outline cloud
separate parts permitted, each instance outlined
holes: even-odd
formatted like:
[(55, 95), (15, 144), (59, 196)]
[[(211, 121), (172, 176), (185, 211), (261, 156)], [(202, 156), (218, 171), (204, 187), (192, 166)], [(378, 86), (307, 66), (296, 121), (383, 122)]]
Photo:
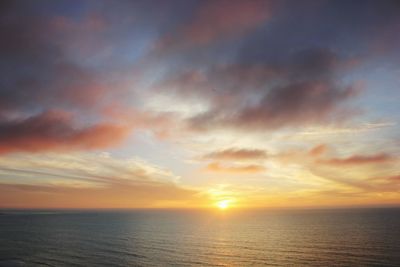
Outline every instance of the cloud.
[(400, 188), (400, 175), (398, 175), (398, 171), (396, 169), (391, 176), (391, 174), (384, 176), (373, 177), (369, 179), (368, 178), (368, 182), (373, 184), (375, 187), (377, 192), (399, 192)]
[[(355, 110), (347, 106), (347, 102), (355, 97), (360, 91), (361, 84), (351, 84), (347, 85), (337, 81), (336, 77), (348, 60), (341, 57), (329, 50), (323, 49), (314, 49), (295, 52), (288, 60), (283, 60), (278, 63), (267, 62), (252, 67), (246, 70), (234, 67), (213, 68), (207, 72), (202, 72), (203, 78), (194, 80), (190, 79), (183, 83), (177, 82), (173, 88), (181, 87), (182, 95), (189, 96), (191, 91), (195, 96), (209, 99), (210, 107), (207, 111), (189, 118), (188, 124), (191, 129), (198, 130), (209, 130), (221, 128), (231, 128), (243, 130), (273, 130), (288, 127), (299, 127), (332, 123), (338, 122), (351, 117), (355, 114)], [(238, 71), (243, 75), (238, 75)]]
[(231, 38), (243, 35), (253, 30), (265, 22), (270, 17), (270, 13), (271, 6), (269, 1), (261, 0), (250, 0), (246, 1), (234, 0), (219, 0), (215, 1), (202, 1), (194, 10), (190, 20), (185, 22), (183, 27), (178, 27), (175, 33), (169, 34), (160, 40), (159, 49), (167, 51), (178, 47), (207, 45), (208, 44), (222, 39)]
[(395, 176), (389, 177), (389, 180), (396, 182), (400, 182), (400, 175)]
[(2, 10), (0, 34), (3, 40), (0, 45), (0, 54), (3, 59), (0, 70), (8, 78), (2, 80), (2, 86), (0, 90), (0, 97), (1, 111), (7, 110), (11, 111), (26, 112), (36, 108), (71, 108), (89, 110), (106, 98), (108, 84), (99, 76), (99, 72), (81, 62), (83, 55), (77, 56), (79, 47), (90, 46), (89, 52), (83, 56), (87, 59), (95, 58), (101, 51), (101, 41), (94, 42), (99, 36), (100, 29), (94, 31), (93, 27), (98, 23), (93, 21), (93, 18), (83, 18), (79, 23), (70, 18), (42, 13), (35, 11), (35, 6), (28, 3), (24, 5), (17, 1), (15, 4), (11, 4)]
[(317, 157), (321, 155), (326, 152), (328, 148), (327, 145), (323, 144), (319, 144), (321, 145), (318, 145), (312, 148), (309, 152), (310, 155), (314, 157)]
[(97, 149), (111, 147), (119, 144), (127, 136), (131, 128), (125, 125), (121, 125), (106, 123), (100, 123), (82, 127), (75, 125), (73, 120), (70, 114), (59, 111), (47, 111), (24, 119), (6, 120), (0, 120), (0, 154), (16, 152), (39, 152), (53, 150), (59, 150), (63, 151), (76, 150)]
[(194, 18), (184, 31), (183, 34), (191, 43), (202, 44), (207, 43), (216, 39), (243, 34), (247, 31), (251, 30), (263, 23), (269, 16), (268, 1), (262, 0), (250, 0), (246, 1), (234, 0), (220, 0), (216, 1), (206, 1), (202, 3), (196, 12)]
[(349, 102), (357, 96), (361, 90), (362, 83), (352, 83), (346, 84), (340, 81), (340, 74), (357, 66), (355, 58), (341, 56), (332, 50), (324, 48), (310, 48), (292, 52), (288, 58), (282, 58), (277, 61), (271, 61), (265, 58), (265, 62), (252, 63), (240, 58), (229, 63), (221, 64), (212, 63), (198, 68), (185, 68), (181, 71), (174, 70), (170, 72), (157, 82), (153, 88), (153, 94), (167, 94), (178, 101), (201, 103), (203, 109), (189, 117), (182, 113), (183, 121), (190, 130), (210, 130), (222, 128), (229, 128), (252, 131), (267, 130), (274, 130), (287, 127), (298, 127), (336, 123), (352, 118), (359, 110), (349, 106)]
[(170, 184), (129, 184), (113, 185), (108, 188), (74, 188), (62, 186), (11, 185), (7, 184), (0, 184), (0, 191), (1, 192), (0, 200), (2, 208), (97, 208), (156, 208), (160, 206), (164, 208), (173, 207), (185, 207), (185, 202), (194, 197), (196, 191), (182, 189)]
[[(400, 184), (397, 176), (392, 176), (391, 173), (394, 170), (396, 174), (396, 169), (391, 169), (386, 176), (382, 176), (381, 177), (382, 173), (374, 173), (371, 177), (362, 179), (358, 177), (354, 177), (350, 172), (345, 172), (341, 173), (337, 170), (325, 172), (320, 170), (313, 169), (312, 172), (320, 177), (331, 181), (340, 184), (341, 186), (334, 190), (339, 194), (346, 191), (350, 189), (358, 194), (362, 195), (372, 193), (394, 193), (398, 194), (400, 188)], [(369, 177), (369, 174), (366, 174), (365, 177)]]
[(108, 155), (96, 154), (42, 154), (38, 156), (25, 155), (2, 157), (0, 161), (0, 168), (0, 207), (5, 208), (102, 208), (173, 207), (184, 207), (189, 204), (203, 206), (206, 200), (200, 196), (197, 190), (182, 187), (176, 183), (177, 177), (169, 171), (135, 158), (125, 159), (117, 159)]
[(209, 164), (208, 164), (206, 168), (207, 171), (215, 172), (228, 173), (234, 173), (238, 174), (249, 173), (259, 173), (265, 171), (265, 167), (264, 167), (260, 165), (248, 165), (234, 166), (228, 165), (230, 166), (222, 165), (217, 162), (213, 162)]
[(229, 148), (231, 149), (226, 149), (210, 153), (203, 156), (203, 158), (207, 159), (222, 160), (234, 160), (263, 159), (267, 158), (267, 154), (264, 150), (252, 149), (239, 149)]
[(333, 119), (332, 116), (343, 101), (354, 95), (357, 90), (353, 87), (349, 87), (342, 90), (334, 88), (332, 85), (321, 82), (307, 82), (292, 84), (288, 86), (274, 89), (264, 96), (258, 104), (244, 109), (230, 120), (228, 120), (228, 124), (232, 124), (239, 127), (246, 127), (256, 129), (280, 128), (287, 125), (295, 126), (312, 124), (316, 123), (325, 122)]
[(381, 153), (383, 154), (369, 155), (356, 155), (345, 158), (335, 158), (320, 160), (318, 160), (318, 163), (341, 166), (344, 165), (352, 165), (369, 164), (373, 164), (386, 163), (391, 161), (394, 160), (394, 157), (390, 155)]
[(95, 67), (93, 63), (101, 58), (110, 42), (105, 41), (104, 35), (110, 31), (107, 21), (95, 12), (84, 12), (80, 19), (52, 10), (56, 7), (51, 4), (47, 6), (49, 12), (39, 12), (43, 6), (39, 4), (16, 2), (6, 2), (0, 12), (0, 36), (3, 40), (0, 45), (0, 55), (3, 59), (0, 65), (0, 70), (4, 78), (1, 79), (0, 96), (0, 153), (23, 152), (36, 152), (54, 150), (58, 151), (108, 148), (119, 144), (129, 134), (131, 122), (110, 120), (100, 112), (110, 105), (122, 105), (127, 93), (125, 84), (126, 78), (121, 78), (115, 70), (104, 71), (116, 63), (109, 61), (104, 68)]

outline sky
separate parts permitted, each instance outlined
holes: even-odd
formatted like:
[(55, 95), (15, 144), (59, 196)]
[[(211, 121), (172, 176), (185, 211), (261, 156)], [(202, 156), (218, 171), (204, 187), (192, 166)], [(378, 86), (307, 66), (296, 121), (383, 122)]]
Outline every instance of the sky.
[(0, 2), (0, 86), (0, 208), (206, 208), (224, 205), (240, 208), (329, 207), (400, 205), (400, 6), (398, 1), (307, 1), (220, 0), (116, 1), (25, 1), (14, 0)]

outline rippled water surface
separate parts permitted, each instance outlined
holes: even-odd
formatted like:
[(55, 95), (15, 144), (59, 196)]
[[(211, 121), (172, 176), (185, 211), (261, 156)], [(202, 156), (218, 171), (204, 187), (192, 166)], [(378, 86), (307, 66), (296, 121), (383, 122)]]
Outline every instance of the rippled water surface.
[(168, 211), (81, 212), (49, 211), (45, 212), (19, 211), (0, 211), (0, 266), (239, 266), (395, 266), (400, 266), (400, 209), (350, 209), (346, 210), (261, 211), (248, 211), (244, 212)]

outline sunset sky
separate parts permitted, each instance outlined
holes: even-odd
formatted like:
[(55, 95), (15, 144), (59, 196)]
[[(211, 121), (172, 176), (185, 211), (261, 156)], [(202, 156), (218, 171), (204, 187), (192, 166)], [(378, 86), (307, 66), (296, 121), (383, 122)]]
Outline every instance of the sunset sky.
[(400, 1), (259, 1), (255, 0), (107, 1), (44, 1), (0, 1), (0, 70), (0, 208), (185, 208), (214, 207), (226, 203), (233, 207), (262, 208), (340, 206), (375, 206), (400, 205)]

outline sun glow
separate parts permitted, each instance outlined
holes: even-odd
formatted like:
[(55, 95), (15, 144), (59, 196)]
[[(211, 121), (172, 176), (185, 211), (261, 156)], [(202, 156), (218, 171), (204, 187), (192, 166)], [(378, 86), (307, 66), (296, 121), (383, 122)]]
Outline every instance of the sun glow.
[(219, 209), (223, 210), (229, 208), (230, 205), (229, 205), (231, 201), (229, 200), (222, 200), (216, 203), (216, 204)]

